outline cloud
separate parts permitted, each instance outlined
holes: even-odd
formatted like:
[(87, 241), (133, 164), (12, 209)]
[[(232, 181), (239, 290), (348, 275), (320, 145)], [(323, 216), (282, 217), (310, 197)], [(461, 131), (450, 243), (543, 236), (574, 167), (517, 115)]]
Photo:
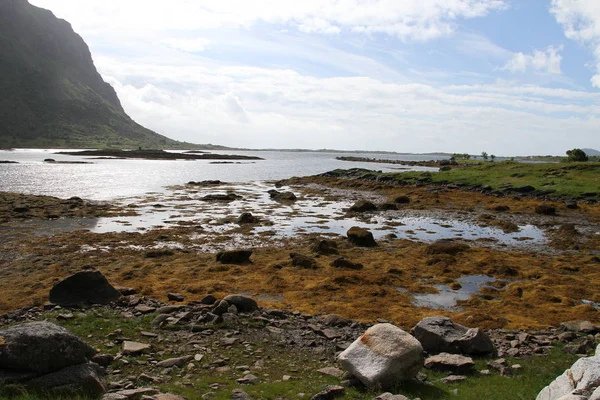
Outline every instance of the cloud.
[(552, 0), (550, 11), (555, 17), (556, 21), (563, 26), (565, 35), (567, 38), (578, 41), (589, 47), (592, 51), (595, 61), (595, 70), (597, 74), (592, 77), (591, 82), (594, 87), (600, 88), (600, 2), (597, 0)]
[(466, 152), (479, 153), (484, 150), (500, 155), (531, 154), (563, 154), (566, 148), (585, 147), (597, 141), (597, 133), (600, 128), (600, 94), (568, 90), (506, 84), (444, 86), (410, 83), (391, 83), (367, 77), (341, 77), (319, 78), (301, 74), (293, 70), (236, 66), (155, 66), (101, 57), (96, 61), (104, 76), (109, 76), (127, 110), (138, 122), (176, 139), (199, 143), (209, 142), (242, 147), (289, 148), (293, 147), (363, 149), (423, 152), (429, 151)]
[(173, 0), (168, 2), (153, 0), (129, 0), (125, 2), (109, 2), (102, 0), (32, 0), (33, 4), (52, 9), (61, 17), (77, 22), (77, 29), (85, 33), (94, 32), (106, 27), (134, 33), (141, 30), (159, 32), (225, 28), (246, 29), (260, 23), (283, 25), (305, 32), (335, 34), (345, 31), (370, 34), (379, 33), (396, 36), (404, 40), (428, 40), (453, 33), (457, 21), (485, 16), (492, 12), (508, 8), (506, 0), (401, 0), (311, 0), (253, 0), (205, 0), (201, 2), (182, 0)]
[(180, 50), (186, 52), (195, 53), (204, 51), (211, 42), (211, 40), (204, 38), (199, 37), (199, 38), (188, 39), (186, 38), (173, 38), (162, 40), (160, 43), (177, 50)]
[(561, 65), (562, 57), (559, 53), (563, 48), (562, 46), (558, 47), (550, 46), (545, 51), (535, 50), (530, 56), (521, 52), (513, 54), (512, 58), (506, 63), (502, 69), (515, 73), (525, 73), (531, 70), (538, 72), (553, 74), (561, 74)]

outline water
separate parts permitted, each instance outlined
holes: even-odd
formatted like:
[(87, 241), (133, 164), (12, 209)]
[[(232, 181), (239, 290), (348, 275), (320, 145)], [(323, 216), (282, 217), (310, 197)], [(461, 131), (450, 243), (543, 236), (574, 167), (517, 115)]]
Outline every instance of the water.
[[(0, 191), (20, 192), (28, 194), (49, 195), (64, 198), (76, 196), (92, 200), (111, 200), (121, 197), (128, 197), (141, 195), (151, 192), (164, 192), (166, 187), (172, 185), (183, 184), (189, 181), (220, 180), (230, 182), (244, 182), (285, 179), (290, 177), (313, 175), (340, 168), (345, 169), (355, 167), (386, 171), (397, 171), (400, 166), (389, 164), (347, 162), (336, 160), (337, 156), (350, 156), (417, 161), (444, 158), (435, 156), (384, 154), (329, 153), (319, 152), (279, 152), (275, 151), (243, 152), (230, 151), (213, 153), (250, 155), (265, 158), (257, 161), (242, 161), (238, 164), (213, 164), (208, 160), (139, 160), (93, 159), (83, 157), (53, 154), (59, 150), (19, 149), (12, 151), (0, 150), (0, 160), (16, 161), (20, 164), (0, 164)], [(93, 164), (49, 164), (42, 161), (48, 157), (58, 161), (89, 161)], [(425, 167), (409, 167), (413, 170), (433, 170)]]
[[(419, 307), (424, 307), (434, 309), (440, 309), (458, 311), (463, 310), (457, 306), (457, 302), (468, 300), (475, 294), (485, 287), (490, 287), (488, 284), (497, 280), (493, 277), (482, 275), (475, 275), (471, 276), (466, 276), (456, 279), (463, 286), (459, 289), (455, 290), (446, 285), (433, 285), (439, 292), (435, 294), (413, 294), (413, 304)], [(404, 290), (400, 289), (401, 293)]]

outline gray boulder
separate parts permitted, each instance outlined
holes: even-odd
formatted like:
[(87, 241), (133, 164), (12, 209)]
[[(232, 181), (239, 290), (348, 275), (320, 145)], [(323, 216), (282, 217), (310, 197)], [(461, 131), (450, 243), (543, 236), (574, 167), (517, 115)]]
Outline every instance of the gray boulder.
[(45, 392), (49, 391), (54, 392), (83, 392), (95, 395), (103, 394), (106, 390), (102, 380), (104, 373), (103, 369), (98, 365), (94, 363), (84, 363), (67, 367), (51, 373), (39, 376), (27, 382), (27, 386), (34, 389)]
[(33, 322), (9, 328), (0, 332), (0, 337), (4, 343), (0, 348), (0, 369), (27, 371), (42, 373), (52, 372), (69, 366), (86, 363), (95, 353), (94, 349), (64, 328), (48, 322)]
[(99, 304), (107, 304), (117, 300), (121, 297), (121, 293), (110, 284), (100, 271), (95, 270), (93, 271), (82, 271), (70, 276), (59, 282), (50, 290), (49, 298), (49, 302), (66, 307), (76, 307), (84, 305)]
[(426, 358), (424, 366), (428, 369), (446, 371), (456, 374), (467, 374), (473, 371), (475, 364), (472, 358), (456, 354), (442, 353)]
[(567, 370), (560, 376), (539, 392), (535, 400), (555, 400), (562, 399), (562, 400), (579, 398), (592, 400), (596, 400), (600, 399), (600, 347), (599, 345), (594, 356), (579, 359)]
[(495, 348), (490, 338), (482, 331), (478, 328), (469, 328), (455, 323), (447, 317), (442, 316), (426, 317), (416, 325), (410, 332), (417, 338), (427, 352), (431, 354), (444, 353), (479, 355), (494, 354)]
[(239, 312), (243, 312), (244, 313), (248, 312), (252, 312), (258, 309), (258, 305), (257, 305), (256, 301), (249, 297), (243, 295), (239, 295), (230, 295), (226, 296), (223, 300), (230, 304), (235, 306)]
[(374, 325), (338, 356), (338, 360), (343, 368), (357, 378), (367, 387), (394, 388), (400, 381), (413, 379), (423, 366), (423, 349), (420, 343), (412, 336), (398, 327), (388, 323)]

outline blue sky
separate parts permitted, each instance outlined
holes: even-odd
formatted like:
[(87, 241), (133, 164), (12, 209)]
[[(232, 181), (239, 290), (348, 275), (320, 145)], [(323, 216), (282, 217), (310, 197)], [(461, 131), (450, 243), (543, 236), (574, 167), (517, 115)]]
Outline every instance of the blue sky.
[(307, 0), (300, 2), (289, 0), (173, 0), (169, 2), (129, 0), (119, 2), (66, 0), (30, 0), (32, 4), (52, 10), (58, 17), (68, 20), (90, 46), (95, 63), (105, 80), (115, 87), (127, 112), (139, 123), (170, 137), (191, 142), (258, 148), (325, 148), (379, 150), (406, 152), (487, 152), (499, 155), (562, 154), (572, 147), (600, 147), (600, 0)]

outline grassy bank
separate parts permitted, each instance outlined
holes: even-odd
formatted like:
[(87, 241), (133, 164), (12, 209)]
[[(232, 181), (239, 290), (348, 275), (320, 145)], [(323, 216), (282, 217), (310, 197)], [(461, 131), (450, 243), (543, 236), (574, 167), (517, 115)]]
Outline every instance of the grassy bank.
[(409, 183), (423, 180), (435, 184), (447, 183), (458, 184), (488, 186), (495, 190), (500, 190), (510, 187), (520, 187), (529, 185), (538, 190), (551, 191), (556, 195), (577, 198), (588, 194), (600, 192), (598, 181), (600, 174), (600, 163), (522, 163), (507, 161), (503, 162), (489, 162), (437, 173), (410, 172), (398, 173), (389, 173), (384, 175), (394, 177), (397, 181)]

